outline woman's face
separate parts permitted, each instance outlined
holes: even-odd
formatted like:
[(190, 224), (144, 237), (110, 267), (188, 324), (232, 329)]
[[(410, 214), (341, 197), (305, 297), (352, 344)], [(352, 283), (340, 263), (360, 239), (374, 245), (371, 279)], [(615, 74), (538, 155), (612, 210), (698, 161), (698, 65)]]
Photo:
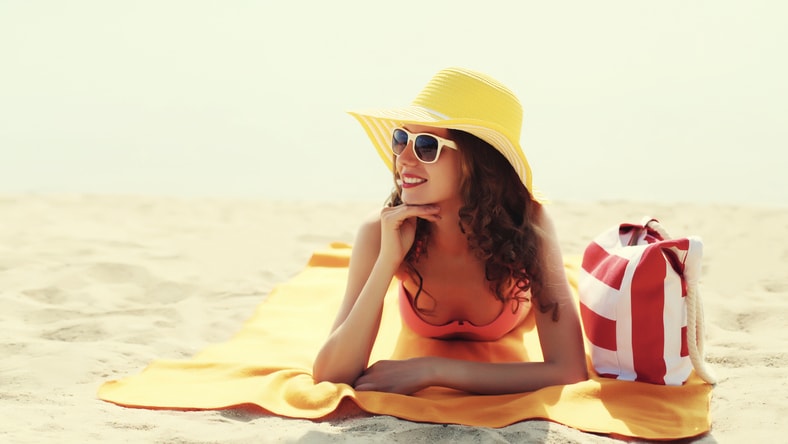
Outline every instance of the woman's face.
[[(413, 150), (411, 141), (402, 153), (396, 157), (395, 167), (401, 188), (401, 196), (404, 203), (412, 205), (437, 204), (449, 200), (456, 200), (460, 198), (461, 169), (461, 155), (457, 150), (445, 147), (441, 150), (439, 158), (435, 163), (427, 164), (423, 163), (417, 159)], [(407, 125), (403, 128), (412, 133), (428, 133), (451, 140), (449, 129), (415, 125)]]

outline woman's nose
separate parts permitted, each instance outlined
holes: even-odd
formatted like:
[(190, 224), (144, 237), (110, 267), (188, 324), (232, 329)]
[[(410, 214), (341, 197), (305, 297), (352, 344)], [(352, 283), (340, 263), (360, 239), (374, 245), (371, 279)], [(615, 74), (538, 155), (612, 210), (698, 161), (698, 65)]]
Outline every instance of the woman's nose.
[(397, 162), (404, 165), (416, 165), (419, 161), (414, 152), (413, 147), (413, 142), (409, 142), (401, 154), (397, 158)]

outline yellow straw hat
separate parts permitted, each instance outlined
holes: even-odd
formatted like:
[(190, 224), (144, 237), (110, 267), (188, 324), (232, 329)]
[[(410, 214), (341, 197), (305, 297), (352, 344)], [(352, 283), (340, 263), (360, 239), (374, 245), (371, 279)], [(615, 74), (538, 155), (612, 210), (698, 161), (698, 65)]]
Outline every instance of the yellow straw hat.
[(393, 169), (391, 147), (392, 131), (403, 125), (412, 124), (461, 130), (479, 137), (501, 152), (513, 167), (528, 190), (533, 193), (531, 169), (519, 144), (522, 122), (522, 108), (516, 96), (505, 86), (496, 80), (482, 73), (462, 68), (448, 68), (437, 73), (410, 105), (402, 108), (349, 111), (361, 124), (389, 169)]

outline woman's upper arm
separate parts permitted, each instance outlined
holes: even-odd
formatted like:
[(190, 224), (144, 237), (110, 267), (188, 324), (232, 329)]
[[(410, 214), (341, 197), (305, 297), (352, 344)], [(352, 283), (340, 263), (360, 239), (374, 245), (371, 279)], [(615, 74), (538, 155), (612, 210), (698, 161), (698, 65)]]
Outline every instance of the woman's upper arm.
[(541, 233), (539, 257), (542, 273), (542, 282), (535, 297), (543, 299), (539, 303), (556, 302), (558, 305), (558, 319), (554, 321), (552, 309), (546, 313), (536, 310), (536, 319), (544, 361), (560, 363), (573, 376), (584, 380), (586, 370), (585, 361), (584, 342), (576, 303), (569, 286), (565, 271), (563, 257), (556, 232), (552, 220), (543, 206), (537, 206), (535, 222)]
[(365, 220), (359, 228), (356, 235), (352, 249), (348, 272), (348, 278), (344, 297), (331, 330), (332, 332), (344, 322), (354, 305), (371, 272), (379, 254), (381, 237), (380, 230), (380, 213), (376, 213)]

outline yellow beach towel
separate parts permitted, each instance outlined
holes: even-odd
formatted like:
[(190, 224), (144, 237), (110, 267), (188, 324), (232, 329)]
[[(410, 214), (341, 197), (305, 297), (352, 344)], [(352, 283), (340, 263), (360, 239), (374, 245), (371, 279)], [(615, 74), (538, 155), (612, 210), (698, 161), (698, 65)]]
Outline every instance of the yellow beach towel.
[[(422, 422), (463, 424), (473, 426), (502, 427), (527, 419), (547, 419), (585, 431), (654, 439), (674, 439), (699, 435), (710, 430), (709, 406), (711, 387), (694, 375), (682, 386), (664, 386), (599, 378), (589, 363), (590, 380), (570, 385), (549, 387), (532, 392), (504, 395), (475, 395), (435, 386), (409, 396), (377, 392), (357, 392), (345, 384), (315, 383), (311, 376), (312, 362), (327, 335), (344, 293), (350, 246), (334, 243), (328, 249), (314, 253), (307, 266), (301, 273), (274, 289), (236, 336), (227, 342), (210, 346), (189, 360), (158, 360), (137, 375), (104, 383), (99, 390), (99, 398), (122, 406), (173, 409), (218, 409), (254, 405), (272, 414), (296, 418), (317, 419), (327, 417), (349, 401), (366, 412)], [(403, 327), (399, 317), (396, 288), (393, 284), (385, 301), (380, 333), (372, 353), (371, 361), (431, 355), (495, 362), (543, 359), (532, 315), (517, 329), (497, 342), (442, 341), (419, 337)], [(566, 264), (572, 286), (576, 288), (577, 265)]]

